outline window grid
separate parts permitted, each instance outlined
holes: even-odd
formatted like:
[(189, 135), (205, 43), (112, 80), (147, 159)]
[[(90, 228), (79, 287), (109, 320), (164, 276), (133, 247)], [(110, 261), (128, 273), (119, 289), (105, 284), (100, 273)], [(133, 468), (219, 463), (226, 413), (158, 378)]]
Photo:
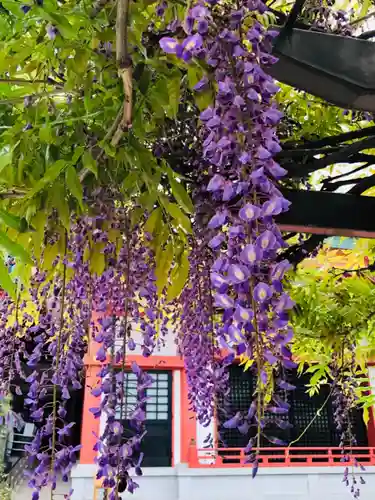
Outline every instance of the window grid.
[[(301, 447), (326, 447), (339, 446), (340, 436), (333, 421), (332, 401), (328, 401), (312, 424), (311, 422), (323, 405), (329, 393), (329, 387), (323, 387), (319, 393), (310, 397), (306, 392), (306, 386), (309, 382), (309, 376), (298, 377), (296, 373), (289, 372), (288, 381), (296, 386), (295, 390), (287, 393), (290, 406), (289, 415), (281, 418), (291, 421), (293, 428), (284, 431), (276, 425), (268, 425), (266, 434), (280, 439), (288, 443), (299, 437), (310, 423), (309, 428), (294, 446)], [(249, 372), (244, 372), (242, 367), (235, 365), (230, 368), (230, 384), (231, 390), (227, 402), (227, 417), (218, 411), (221, 441), (218, 446), (225, 448), (243, 447), (247, 445), (249, 438), (255, 434), (255, 429), (251, 429), (245, 436), (236, 429), (226, 429), (221, 425), (238, 411), (247, 412), (255, 390), (255, 377)], [(352, 413), (353, 433), (357, 440), (358, 446), (367, 446), (367, 435), (365, 426), (362, 418), (361, 411), (357, 410)], [(263, 437), (261, 443), (261, 447), (274, 446)], [(219, 399), (219, 410), (223, 407), (224, 401)]]
[[(159, 372), (150, 372), (150, 374), (154, 380), (153, 384), (148, 388), (146, 390), (146, 394), (147, 400), (143, 408), (146, 414), (146, 420), (151, 420), (164, 421), (169, 419), (170, 406), (169, 397), (169, 382), (167, 373)], [(129, 420), (137, 404), (137, 379), (135, 374), (127, 372), (124, 377), (124, 395), (123, 399), (124, 403), (123, 416), (123, 420)], [(116, 418), (120, 418), (121, 412), (120, 403), (116, 410)]]

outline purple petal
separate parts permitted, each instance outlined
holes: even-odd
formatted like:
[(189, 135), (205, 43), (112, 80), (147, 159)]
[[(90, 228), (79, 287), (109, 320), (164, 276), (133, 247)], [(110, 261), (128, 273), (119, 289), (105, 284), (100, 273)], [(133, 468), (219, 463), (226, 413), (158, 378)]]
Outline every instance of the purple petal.
[(237, 428), (242, 418), (241, 413), (237, 411), (236, 415), (229, 420), (227, 421), (223, 424), (224, 428), (228, 429), (232, 429)]
[(167, 53), (171, 54), (175, 54), (176, 52), (177, 47), (179, 44), (177, 40), (173, 38), (168, 37), (164, 37), (160, 39), (159, 44), (162, 50)]
[(214, 297), (214, 303), (216, 307), (219, 307), (225, 309), (229, 309), (234, 307), (234, 302), (232, 298), (225, 294), (215, 294)]
[(243, 221), (247, 221), (248, 222), (254, 220), (259, 217), (260, 213), (260, 209), (256, 206), (248, 203), (248, 204), (241, 208), (239, 212), (239, 216)]
[(215, 229), (225, 224), (228, 214), (228, 213), (225, 209), (224, 211), (220, 211), (215, 214), (211, 219), (208, 224), (208, 228)]

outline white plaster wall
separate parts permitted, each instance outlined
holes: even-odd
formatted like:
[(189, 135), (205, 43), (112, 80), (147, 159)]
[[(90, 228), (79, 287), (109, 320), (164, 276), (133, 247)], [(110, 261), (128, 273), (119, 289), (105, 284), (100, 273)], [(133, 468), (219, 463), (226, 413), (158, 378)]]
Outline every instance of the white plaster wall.
[[(26, 480), (16, 487), (12, 494), (12, 500), (30, 500), (32, 495), (32, 490), (28, 486)], [(53, 493), (52, 500), (64, 500), (64, 495), (69, 493), (71, 487), (70, 482), (66, 483), (59, 481), (56, 489)], [(41, 491), (40, 496), (40, 500), (51, 500), (51, 490), (48, 488), (46, 488)], [(92, 500), (92, 497), (89, 499)]]
[[(196, 423), (197, 449), (201, 449), (208, 445), (203, 441), (210, 435), (212, 440), (214, 439), (215, 431), (215, 423), (213, 418), (209, 424), (206, 428), (197, 421)], [(201, 459), (200, 462), (203, 464), (211, 464), (215, 462), (215, 458), (212, 456), (212, 452), (205, 451), (201, 450), (203, 451), (198, 452)], [(204, 460), (203, 457), (208, 457)]]
[(72, 470), (71, 477), (71, 486), (73, 490), (72, 500), (93, 500), (94, 496), (95, 476), (96, 476), (97, 468), (96, 464), (79, 464)]
[[(133, 496), (134, 500), (231, 500), (235, 497), (242, 497), (248, 500), (349, 500), (353, 497), (342, 482), (343, 467), (332, 467), (260, 468), (257, 476), (253, 481), (250, 468), (214, 469), (191, 469), (181, 464), (172, 468), (143, 468), (144, 476), (136, 479), (140, 486)], [(95, 466), (87, 466), (79, 465), (73, 473), (72, 486), (75, 490), (72, 500), (93, 500)], [(369, 467), (363, 474), (366, 480), (366, 484), (361, 486), (361, 500), (375, 500), (375, 467)], [(91, 468), (91, 477), (87, 477), (88, 468)], [(22, 500), (28, 497), (20, 497), (15, 500)], [(130, 495), (124, 494), (123, 499)]]
[[(169, 328), (167, 333), (158, 343), (154, 351), (154, 355), (165, 356), (173, 356), (177, 355), (177, 347), (175, 343), (176, 336), (176, 332), (170, 328)], [(138, 355), (142, 354), (141, 339), (142, 335), (137, 326), (133, 323), (132, 333), (132, 337), (137, 345), (135, 350), (130, 352), (132, 354)], [(122, 346), (122, 340), (118, 340), (118, 347)]]

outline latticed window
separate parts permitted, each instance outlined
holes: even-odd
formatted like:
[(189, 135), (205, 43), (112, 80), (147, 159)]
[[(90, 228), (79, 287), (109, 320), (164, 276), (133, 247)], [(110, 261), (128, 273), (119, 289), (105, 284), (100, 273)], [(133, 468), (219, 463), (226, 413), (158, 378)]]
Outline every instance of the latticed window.
[[(143, 440), (142, 450), (145, 455), (143, 462), (143, 466), (171, 466), (171, 435), (172, 429), (171, 425), (172, 419), (171, 396), (172, 381), (171, 372), (165, 371), (149, 371), (155, 382), (146, 391), (147, 400), (143, 408), (146, 414), (146, 428), (147, 432)], [(130, 426), (129, 421), (136, 405), (137, 397), (137, 382), (135, 374), (127, 372), (124, 378), (124, 403), (122, 413), (122, 419), (124, 427), (124, 437), (130, 437), (133, 433)], [(116, 410), (116, 418), (120, 419), (121, 413), (120, 405)]]
[[(276, 424), (267, 428), (267, 435), (280, 438), (288, 443), (300, 437), (293, 446), (306, 447), (330, 447), (339, 446), (340, 436), (334, 424), (332, 402), (329, 396), (329, 386), (322, 387), (319, 393), (312, 396), (307, 395), (306, 387), (309, 382), (309, 376), (297, 376), (297, 372), (289, 372), (288, 381), (296, 386), (296, 390), (288, 392), (288, 401), (290, 405), (289, 420), (293, 427), (287, 430), (282, 430)], [(252, 400), (255, 389), (255, 376), (249, 371), (244, 372), (242, 367), (234, 365), (230, 369), (230, 382), (231, 390), (228, 401), (227, 408), (228, 413), (232, 416), (238, 411), (247, 411)], [(251, 429), (247, 435), (243, 435), (236, 429), (226, 429), (220, 424), (220, 434), (221, 438), (220, 447), (242, 447), (246, 446), (250, 437), (256, 433), (255, 429)], [(352, 414), (353, 433), (357, 440), (358, 446), (367, 446), (367, 434), (361, 411), (356, 409)], [(272, 446), (266, 439), (262, 439), (261, 446)], [(224, 418), (219, 411), (219, 421), (223, 422)], [(224, 404), (221, 400), (219, 406)], [(301, 436), (307, 427), (306, 432)], [(315, 420), (311, 423), (316, 415)], [(323, 404), (328, 399), (327, 403)]]

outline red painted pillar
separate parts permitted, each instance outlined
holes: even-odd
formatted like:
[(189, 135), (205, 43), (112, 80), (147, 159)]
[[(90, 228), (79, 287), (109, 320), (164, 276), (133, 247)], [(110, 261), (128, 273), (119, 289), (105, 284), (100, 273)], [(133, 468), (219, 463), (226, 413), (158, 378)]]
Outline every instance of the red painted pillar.
[(80, 464), (93, 464), (97, 453), (93, 448), (97, 440), (96, 436), (99, 436), (100, 430), (100, 418), (94, 418), (94, 415), (90, 412), (90, 408), (98, 407), (100, 403), (100, 397), (96, 397), (91, 394), (91, 388), (97, 384), (98, 378), (96, 374), (98, 370), (98, 366), (92, 366), (88, 365), (86, 372), (86, 379), (83, 410), (81, 436), (81, 441), (82, 447), (80, 453)]
[(188, 386), (186, 374), (184, 370), (182, 370), (181, 375), (181, 459), (182, 463), (189, 463), (189, 451), (192, 445), (196, 445), (197, 434), (196, 421), (196, 417), (195, 412), (189, 409), (190, 404), (188, 398)]

